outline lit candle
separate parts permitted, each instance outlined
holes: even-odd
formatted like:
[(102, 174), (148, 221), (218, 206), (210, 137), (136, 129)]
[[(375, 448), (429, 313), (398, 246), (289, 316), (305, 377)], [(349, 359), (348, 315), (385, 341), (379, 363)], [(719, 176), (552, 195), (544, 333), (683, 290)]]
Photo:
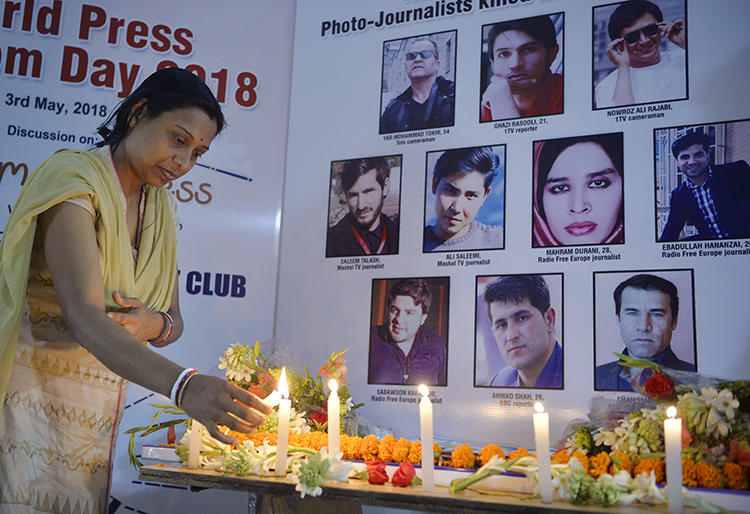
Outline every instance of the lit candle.
[(549, 439), (549, 416), (540, 402), (536, 402), (534, 407), (536, 411), (533, 415), (533, 423), (537, 456), (540, 491), (541, 498), (544, 503), (551, 503), (553, 494), (551, 475), (551, 469)]
[(434, 459), (433, 436), (433, 408), (432, 403), (428, 397), (429, 391), (425, 384), (418, 385), (418, 390), (422, 397), (419, 405), (420, 423), (420, 430), (422, 454), (422, 478), (424, 490), (430, 492), (434, 491)]
[(338, 394), (338, 382), (334, 379), (330, 379), (328, 385), (330, 392), (327, 405), (328, 425), (328, 446), (329, 454), (336, 455), (340, 450), (340, 402)]
[(190, 437), (188, 448), (189, 449), (188, 456), (188, 467), (191, 469), (196, 469), (200, 467), (200, 455), (202, 427), (201, 423), (193, 419), (191, 424)]
[(681, 418), (676, 417), (677, 412), (675, 406), (671, 406), (666, 411), (667, 417), (664, 421), (664, 434), (666, 457), (666, 473), (668, 500), (668, 509), (670, 513), (677, 513), (682, 512), (683, 507), (682, 496), (682, 468), (681, 464), (682, 446), (682, 427)]
[(275, 467), (275, 476), (286, 476), (287, 461), (288, 441), (291, 402), (289, 396), (288, 388), (285, 371), (283, 367), (280, 377), (278, 387), (281, 397), (279, 404), (277, 444), (277, 449)]

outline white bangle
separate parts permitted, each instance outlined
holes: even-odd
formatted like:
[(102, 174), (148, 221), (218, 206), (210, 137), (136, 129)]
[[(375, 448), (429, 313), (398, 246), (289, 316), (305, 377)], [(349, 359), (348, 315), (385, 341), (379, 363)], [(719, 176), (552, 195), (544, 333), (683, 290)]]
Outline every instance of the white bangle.
[(177, 397), (179, 391), (184, 380), (190, 373), (196, 371), (192, 368), (185, 368), (178, 376), (173, 385), (170, 392), (170, 399), (175, 406), (178, 406), (177, 403), (178, 398)]

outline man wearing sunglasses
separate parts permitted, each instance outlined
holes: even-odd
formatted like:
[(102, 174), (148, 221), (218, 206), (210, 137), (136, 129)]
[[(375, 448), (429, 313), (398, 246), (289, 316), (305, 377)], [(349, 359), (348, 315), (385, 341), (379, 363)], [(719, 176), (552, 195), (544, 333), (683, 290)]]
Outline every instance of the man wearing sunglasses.
[(455, 90), (454, 83), (438, 75), (440, 64), (437, 44), (431, 39), (422, 36), (409, 43), (404, 54), (406, 75), (412, 84), (405, 91), (390, 102), (382, 114), (380, 121), (380, 134), (403, 131), (452, 126), (454, 122)]
[[(648, 0), (630, 0), (620, 4), (609, 18), (608, 31), (611, 40), (607, 48), (609, 58), (615, 66), (614, 70), (595, 86), (595, 105), (600, 108), (682, 99), (686, 97), (686, 62), (685, 58), (686, 36), (684, 20), (664, 21), (660, 8)], [(663, 35), (675, 46), (666, 51), (661, 51), (660, 46)]]

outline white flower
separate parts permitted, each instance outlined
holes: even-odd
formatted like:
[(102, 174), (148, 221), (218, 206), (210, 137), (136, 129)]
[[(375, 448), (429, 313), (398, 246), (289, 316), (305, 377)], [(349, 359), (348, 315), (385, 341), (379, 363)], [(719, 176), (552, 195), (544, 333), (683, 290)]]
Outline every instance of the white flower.
[(324, 480), (335, 480), (341, 482), (347, 482), (350, 473), (355, 466), (351, 463), (342, 461), (341, 458), (344, 454), (340, 451), (334, 455), (328, 455), (326, 446), (320, 452), (321, 460), (328, 460), (329, 464), (328, 470), (324, 474)]
[(300, 492), (300, 497), (303, 498), (307, 495), (314, 497), (320, 496), (322, 493), (322, 489), (319, 485), (310, 487), (301, 480), (299, 475), (295, 474), (290, 474), (287, 478), (296, 484), (295, 489), (296, 491)]

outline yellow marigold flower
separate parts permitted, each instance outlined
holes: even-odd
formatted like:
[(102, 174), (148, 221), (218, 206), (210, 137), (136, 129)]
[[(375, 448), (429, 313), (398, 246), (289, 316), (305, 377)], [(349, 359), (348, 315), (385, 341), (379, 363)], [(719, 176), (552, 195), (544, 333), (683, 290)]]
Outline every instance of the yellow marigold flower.
[(462, 468), (474, 468), (476, 460), (475, 454), (470, 446), (465, 444), (462, 444), (457, 446), (451, 454), (451, 466)]
[(520, 457), (529, 456), (529, 452), (524, 448), (518, 448), (518, 449), (511, 453), (507, 458), (509, 461)]
[(723, 488), (723, 477), (721, 472), (718, 467), (712, 465), (705, 461), (700, 461), (696, 467), (696, 471), (698, 483), (700, 487), (709, 488)]
[(618, 451), (610, 452), (610, 457), (612, 461), (612, 465), (610, 465), (609, 470), (610, 474), (614, 475), (617, 473), (614, 471), (615, 457), (619, 460), (617, 464), (619, 470), (625, 470), (629, 473), (632, 473), (633, 466), (631, 461), (627, 454), (623, 452)]
[(556, 464), (567, 464), (572, 456), (563, 450), (558, 450), (551, 458), (551, 463)]
[(340, 437), (340, 448), (342, 452), (342, 459), (356, 459), (355, 452), (358, 447), (357, 440), (359, 440), (359, 437), (353, 437), (346, 434), (342, 433)]
[(396, 440), (394, 436), (389, 434), (382, 438), (379, 445), (378, 456), (379, 459), (387, 463), (393, 461), (393, 451), (396, 444)]
[(502, 449), (498, 446), (494, 444), (490, 444), (483, 447), (479, 453), (479, 457), (481, 465), (485, 465), (494, 455), (498, 455), (499, 458), (505, 458), (505, 455)]
[(404, 438), (400, 438), (396, 443), (393, 452), (393, 461), (398, 462), (404, 462), (408, 460), (411, 444), (408, 440)]
[(665, 479), (665, 468), (664, 459), (656, 457), (654, 458), (649, 458), (641, 459), (635, 467), (632, 475), (637, 476), (644, 472), (648, 474), (652, 471), (654, 471), (656, 483), (663, 484)]
[(748, 476), (747, 469), (737, 463), (729, 461), (731, 462), (726, 462), (723, 468), (723, 475), (726, 480), (727, 484), (731, 489), (740, 490), (748, 489)]
[(597, 478), (603, 474), (607, 473), (611, 460), (609, 454), (606, 452), (601, 452), (589, 458), (589, 473), (592, 477)]
[(421, 449), (421, 440), (416, 440), (410, 443), (410, 448), (408, 458), (409, 462), (413, 464), (421, 464), (422, 460)]
[(683, 485), (689, 487), (698, 487), (697, 474), (697, 467), (695, 461), (687, 457), (682, 457), (682, 463)]
[(589, 460), (588, 456), (582, 451), (580, 450), (576, 450), (572, 453), (571, 458), (574, 457), (582, 464), (584, 470), (588, 470), (589, 468)]
[(328, 445), (328, 437), (327, 433), (319, 431), (310, 432), (310, 442), (311, 448), (319, 452), (323, 447)]
[(361, 450), (361, 455), (363, 460), (367, 461), (376, 459), (378, 455), (379, 445), (378, 441), (377, 436), (371, 434), (364, 437), (362, 441)]

